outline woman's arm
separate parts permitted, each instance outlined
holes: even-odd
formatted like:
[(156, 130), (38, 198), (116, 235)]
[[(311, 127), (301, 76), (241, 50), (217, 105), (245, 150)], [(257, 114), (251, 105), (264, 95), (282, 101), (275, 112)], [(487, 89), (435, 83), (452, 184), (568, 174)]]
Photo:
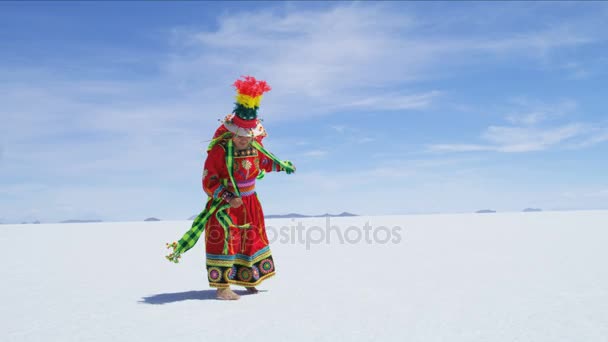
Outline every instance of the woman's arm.
[[(287, 170), (282, 165), (276, 162), (262, 151), (258, 149), (259, 157), (259, 165), (260, 169), (269, 172), (274, 172), (287, 171), (288, 174), (295, 172), (295, 166), (291, 162), (286, 160), (281, 162), (291, 169)], [(257, 142), (262, 146), (261, 142)]]
[(209, 151), (204, 166), (202, 181), (202, 186), (205, 193), (210, 197), (214, 199), (221, 198), (228, 202), (235, 196), (222, 185), (221, 179), (228, 177), (225, 161), (225, 152), (223, 147), (218, 144)]
[(284, 170), (280, 165), (276, 163), (263, 153), (259, 151), (260, 160), (259, 164), (260, 168), (261, 169), (267, 172), (277, 172), (284, 171)]

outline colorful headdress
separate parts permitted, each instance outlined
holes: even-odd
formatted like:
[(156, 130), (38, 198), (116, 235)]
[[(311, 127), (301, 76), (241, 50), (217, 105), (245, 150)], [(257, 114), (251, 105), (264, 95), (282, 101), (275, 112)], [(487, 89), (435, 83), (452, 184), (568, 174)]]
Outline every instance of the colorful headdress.
[(229, 131), (240, 136), (251, 136), (255, 137), (267, 134), (257, 117), (257, 114), (263, 94), (271, 90), (271, 87), (264, 81), (259, 81), (251, 76), (242, 76), (241, 79), (236, 80), (233, 85), (237, 91), (235, 107), (232, 113), (224, 119), (223, 124)]

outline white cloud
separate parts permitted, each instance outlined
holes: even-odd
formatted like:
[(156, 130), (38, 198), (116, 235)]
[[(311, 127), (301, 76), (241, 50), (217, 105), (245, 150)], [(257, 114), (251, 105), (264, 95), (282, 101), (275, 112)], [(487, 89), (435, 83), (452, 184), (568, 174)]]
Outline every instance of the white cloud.
[(583, 139), (579, 141), (573, 142), (567, 146), (572, 149), (576, 149), (588, 147), (602, 143), (608, 141), (608, 126), (601, 126), (596, 127), (590, 127), (588, 136)]
[(514, 123), (520, 123), (526, 125), (533, 125), (542, 121), (547, 117), (547, 112), (539, 110), (538, 111), (534, 111), (523, 114), (519, 114), (518, 116), (511, 116), (506, 119)]
[(593, 42), (595, 39), (589, 36), (573, 31), (567, 27), (557, 27), (542, 31), (516, 35), (502, 39), (482, 41), (481, 43), (473, 43), (472, 46), (478, 45), (478, 49), (492, 51), (499, 53), (507, 53), (516, 50), (521, 53), (528, 54), (535, 54), (539, 56), (543, 56), (552, 50), (556, 48), (577, 46)]
[(362, 143), (368, 143), (376, 141), (376, 139), (375, 138), (367, 137), (361, 137), (361, 138), (357, 140), (357, 142)]
[(570, 78), (576, 80), (580, 80), (589, 78), (592, 74), (590, 70), (581, 62), (573, 62), (571, 61), (558, 66), (558, 68), (562, 69), (568, 73)]
[(304, 156), (311, 157), (322, 157), (327, 155), (328, 153), (327, 151), (323, 150), (310, 150), (312, 151), (307, 151), (303, 153)]
[(506, 115), (506, 120), (514, 124), (519, 124), (529, 126), (535, 125), (542, 122), (554, 120), (568, 115), (575, 111), (578, 107), (578, 105), (575, 101), (568, 99), (557, 101), (554, 103), (547, 103), (535, 101), (531, 101), (526, 98), (516, 98), (511, 101), (511, 105), (515, 107), (510, 113)]
[[(28, 176), (49, 187), (44, 199), (59, 199), (50, 210), (69, 215), (92, 205), (109, 206), (105, 213), (127, 215), (135, 207), (111, 208), (142, 197), (155, 197), (144, 186), (133, 192), (124, 190), (123, 184), (138, 181), (140, 175), (167, 183), (192, 176), (204, 157), (205, 142), (217, 127), (216, 120), (232, 109), (233, 93), (229, 86), (242, 72), (269, 80), (274, 89), (262, 101), (261, 115), (275, 122), (282, 120), (301, 120), (312, 116), (359, 110), (425, 110), (442, 99), (442, 90), (437, 85), (407, 88), (416, 81), (442, 79), (457, 71), (454, 66), (474, 66), (496, 60), (525, 61), (544, 59), (557, 49), (582, 46), (593, 41), (591, 36), (559, 26), (522, 33), (452, 33), (449, 28), (443, 33), (424, 34), (423, 30), (436, 25), (431, 18), (419, 17), (383, 4), (340, 3), (327, 10), (293, 10), (287, 5), (284, 11), (233, 12), (219, 18), (214, 30), (173, 29), (172, 48), (165, 59), (157, 59), (162, 72), (138, 81), (123, 79), (112, 81), (90, 79), (91, 73), (71, 74), (72, 69), (0, 70), (0, 79), (19, 80), (0, 83), (0, 134), (0, 161), (3, 174)], [(608, 140), (606, 132), (566, 126), (527, 128), (550, 120), (549, 107), (536, 110), (513, 112), (512, 124), (525, 127), (492, 126), (482, 134), (483, 144), (452, 144), (434, 145), (437, 150), (451, 151), (476, 150), (519, 151), (549, 148), (579, 138), (582, 146)], [(359, 172), (342, 185), (350, 187), (363, 177), (401, 177), (410, 173), (389, 166)], [(16, 184), (6, 190), (25, 199), (36, 199), (37, 183)], [(370, 132), (353, 131), (345, 126), (340, 130), (354, 142), (368, 143), (379, 139)], [(321, 157), (329, 153), (299, 139), (294, 144), (307, 147), (306, 157)], [(45, 205), (44, 201), (23, 200), (21, 209), (28, 205)], [(334, 181), (318, 174), (320, 184), (331, 187)], [(103, 195), (103, 202), (90, 201), (90, 194)], [(93, 186), (94, 182), (107, 183), (110, 190)], [(78, 191), (77, 180), (90, 185)], [(138, 49), (131, 56), (146, 58)], [(193, 182), (198, 184), (198, 170)], [(112, 75), (123, 69), (112, 69)], [(157, 65), (145, 64), (154, 70)]]
[(343, 125), (331, 125), (333, 126), (329, 126), (338, 133), (343, 134), (345, 131), (347, 127)]
[(589, 133), (589, 128), (583, 124), (574, 123), (562, 126), (547, 128), (516, 127), (510, 126), (491, 126), (486, 129), (480, 137), (489, 143), (485, 144), (433, 144), (428, 146), (429, 151), (446, 152), (464, 152), (485, 151), (508, 152), (512, 153), (523, 152), (540, 151), (545, 150), (563, 143), (570, 139), (582, 137)]
[(393, 94), (381, 95), (370, 97), (365, 97), (361, 99), (355, 100), (349, 103), (345, 103), (338, 107), (353, 108), (369, 108), (377, 110), (397, 110), (420, 109), (429, 107), (436, 98), (440, 95), (440, 91), (431, 91), (426, 93), (405, 95), (403, 94)]
[(569, 99), (561, 100), (551, 103), (532, 101), (526, 98), (515, 98), (509, 103), (513, 108), (506, 111), (505, 119), (514, 125), (510, 126), (494, 125), (488, 126), (479, 136), (483, 143), (444, 143), (427, 145), (428, 151), (437, 152), (464, 152), (487, 151), (506, 152), (510, 153), (540, 151), (559, 146), (570, 148), (584, 148), (608, 140), (608, 130), (596, 127), (594, 123), (584, 122), (575, 122), (556, 124), (555, 122), (567, 120), (578, 109), (578, 104), (574, 101)]
[(563, 142), (568, 139), (578, 136), (585, 133), (586, 129), (584, 125), (578, 124), (570, 124), (564, 126), (552, 128), (542, 129), (523, 127), (512, 127), (490, 126), (482, 135), (482, 139), (486, 140), (495, 145), (498, 151), (507, 152), (523, 152), (543, 150)]
[(376, 141), (377, 139), (366, 134), (374, 134), (367, 129), (363, 134), (361, 128), (345, 125), (330, 125), (329, 127), (334, 131), (341, 136), (341, 140), (342, 139), (348, 143), (355, 143), (364, 144)]
[[(274, 89), (265, 100), (264, 106), (268, 111), (267, 116), (278, 120), (330, 113), (334, 111), (356, 108), (375, 110), (399, 110), (424, 109), (437, 100), (440, 92), (435, 89), (394, 93), (394, 89), (414, 81), (441, 77), (454, 72), (454, 66), (485, 64), (492, 58), (545, 58), (551, 52), (559, 48), (580, 46), (595, 41), (591, 36), (570, 29), (564, 25), (536, 31), (512, 33), (480, 32), (460, 35), (450, 32), (421, 36), (419, 30), (427, 28), (428, 23), (404, 11), (396, 11), (389, 5), (353, 4), (341, 4), (324, 11), (301, 10), (238, 12), (218, 18), (217, 30), (195, 32), (183, 30), (174, 35), (176, 42), (183, 42), (184, 53), (176, 52), (166, 68), (180, 79), (214, 80), (214, 84), (229, 84), (240, 73), (249, 73), (268, 80)], [(276, 116), (289, 111), (290, 115)]]
[(495, 150), (495, 147), (485, 145), (467, 144), (433, 144), (428, 147), (430, 151), (454, 152), (462, 152), (483, 151), (490, 151)]

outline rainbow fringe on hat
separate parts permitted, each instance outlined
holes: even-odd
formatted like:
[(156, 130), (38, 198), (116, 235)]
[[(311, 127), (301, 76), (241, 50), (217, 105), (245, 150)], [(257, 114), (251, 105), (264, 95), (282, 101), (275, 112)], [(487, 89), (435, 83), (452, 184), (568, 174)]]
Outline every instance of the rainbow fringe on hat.
[(241, 79), (236, 80), (233, 85), (237, 90), (235, 107), (233, 113), (240, 118), (244, 120), (252, 120), (257, 119), (257, 113), (263, 93), (270, 91), (271, 87), (264, 81), (259, 81), (251, 76), (241, 76)]

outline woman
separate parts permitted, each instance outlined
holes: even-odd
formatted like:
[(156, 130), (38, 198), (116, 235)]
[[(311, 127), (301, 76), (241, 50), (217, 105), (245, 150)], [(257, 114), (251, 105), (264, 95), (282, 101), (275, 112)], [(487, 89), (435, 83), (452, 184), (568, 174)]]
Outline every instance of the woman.
[(175, 251), (166, 257), (171, 261), (177, 262), (183, 253), (192, 247), (205, 229), (207, 276), (211, 287), (217, 288), (217, 299), (236, 300), (240, 297), (230, 289), (230, 284), (245, 286), (249, 293), (257, 293), (256, 285), (275, 274), (274, 262), (269, 248), (262, 208), (255, 191), (255, 181), (263, 177), (266, 172), (285, 171), (289, 174), (295, 172), (295, 168), (290, 161), (281, 161), (263, 147), (262, 140), (267, 135), (257, 116), (257, 110), (263, 93), (271, 89), (265, 82), (248, 76), (234, 82), (238, 92), (236, 106), (232, 114), (228, 115), (217, 130), (208, 148), (208, 155), (204, 166), (202, 184), (204, 191), (209, 197), (205, 210), (195, 219), (191, 228), (178, 243), (168, 244)]

